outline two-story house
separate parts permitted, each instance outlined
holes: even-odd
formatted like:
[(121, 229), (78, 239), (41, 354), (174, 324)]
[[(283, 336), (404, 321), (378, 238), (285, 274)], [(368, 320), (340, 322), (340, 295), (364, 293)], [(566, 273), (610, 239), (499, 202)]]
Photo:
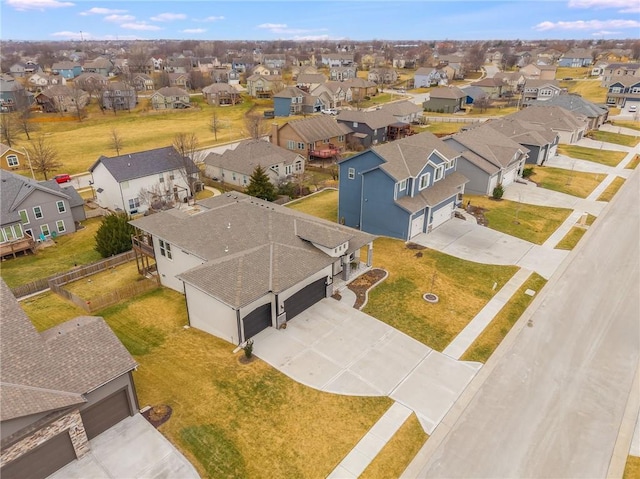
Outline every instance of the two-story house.
[(640, 63), (612, 63), (607, 65), (603, 68), (601, 84), (602, 87), (608, 88), (614, 80), (618, 80), (622, 77), (631, 77), (635, 79), (640, 79)]
[(124, 82), (116, 81), (118, 82), (110, 82), (102, 92), (102, 107), (107, 110), (133, 110), (137, 104), (137, 93), (134, 87)]
[(353, 131), (345, 125), (337, 122), (331, 117), (323, 115), (289, 121), (281, 126), (274, 124), (272, 128), (271, 139), (272, 143), (300, 154), (309, 160), (315, 160), (336, 159), (345, 149), (348, 135)]
[(54, 75), (59, 75), (67, 79), (73, 79), (78, 76), (82, 73), (82, 67), (79, 63), (70, 61), (63, 61), (59, 62), (53, 62), (51, 70)]
[(138, 91), (150, 91), (154, 90), (154, 83), (153, 78), (149, 75), (145, 73), (138, 73), (133, 76), (132, 81), (133, 87)]
[(640, 76), (630, 75), (624, 75), (626, 76), (615, 77), (611, 79), (607, 93), (607, 105), (615, 106), (628, 111), (630, 106), (635, 105), (634, 111), (639, 111), (640, 101)]
[(393, 142), (377, 146), (339, 162), (339, 198), (338, 213), (340, 223), (377, 235), (389, 236), (407, 241), (419, 234), (429, 232), (453, 217), (455, 207), (460, 203), (467, 179), (455, 169), (460, 154), (428, 131)]
[(466, 102), (467, 94), (459, 88), (454, 86), (447, 87), (440, 87), (433, 89), (430, 93), (429, 100), (423, 102), (423, 108), (428, 112), (434, 111), (432, 112), (454, 113), (463, 109)]
[(4, 143), (0, 143), (0, 168), (6, 170), (14, 171), (20, 169), (25, 169), (29, 168), (26, 151), (10, 147)]
[(83, 66), (83, 72), (97, 73), (104, 76), (109, 76), (114, 69), (114, 64), (107, 58), (101, 57), (97, 57), (96, 59), (89, 61), (85, 62)]
[(378, 90), (376, 84), (367, 80), (360, 78), (352, 78), (352, 79), (344, 81), (345, 87), (351, 89), (352, 101), (363, 101), (367, 99), (376, 95)]
[(87, 104), (89, 100), (89, 94), (84, 90), (77, 88), (73, 88), (66, 85), (52, 85), (35, 96), (35, 100), (44, 112), (74, 112), (78, 108), (84, 108)]
[(143, 213), (151, 208), (168, 206), (185, 202), (192, 193), (191, 189), (198, 177), (198, 169), (191, 159), (182, 156), (171, 146), (113, 157), (102, 156), (88, 169), (92, 175), (93, 187), (96, 194), (96, 201), (101, 207), (116, 211), (124, 211), (130, 214)]
[(353, 140), (356, 141), (366, 149), (373, 145), (386, 142), (388, 139), (388, 128), (398, 122), (396, 118), (387, 111), (379, 110), (368, 111), (354, 110), (341, 110), (337, 116), (336, 119), (339, 124), (343, 124), (353, 132)]
[(570, 50), (562, 55), (562, 56), (558, 61), (558, 67), (569, 67), (573, 68), (582, 67), (587, 67), (591, 65), (594, 61), (593, 56), (593, 51), (588, 49), (580, 48), (576, 48)]
[(263, 140), (243, 140), (233, 149), (229, 149), (220, 154), (212, 152), (207, 155), (204, 160), (206, 176), (221, 182), (243, 187), (249, 186), (251, 176), (258, 166), (262, 167), (272, 183), (277, 187), (283, 182), (291, 180), (294, 175), (304, 174), (305, 157), (294, 151), (288, 150)]
[(217, 106), (224, 105), (234, 105), (242, 101), (241, 96), (237, 89), (226, 83), (214, 83), (207, 86), (202, 89), (203, 95), (208, 104)]
[(389, 85), (398, 81), (398, 72), (393, 68), (389, 68), (382, 67), (370, 69), (367, 75), (367, 80), (371, 81), (377, 84)]
[(560, 87), (558, 82), (554, 80), (539, 80), (527, 79), (522, 90), (522, 104), (527, 105), (534, 101), (546, 101), (561, 94), (564, 90)]
[(310, 94), (294, 86), (286, 87), (273, 96), (274, 110), (275, 116), (281, 117), (285, 117), (293, 115), (299, 115), (306, 112), (304, 110), (304, 100), (311, 96)]
[(162, 87), (151, 95), (151, 104), (153, 108), (157, 110), (172, 109), (182, 109), (190, 107), (190, 97), (187, 91), (177, 87)]
[(258, 98), (271, 98), (275, 92), (279, 91), (283, 88), (284, 84), (280, 75), (264, 75), (257, 74), (247, 77), (247, 92), (251, 97)]
[(327, 78), (324, 74), (318, 73), (313, 74), (309, 73), (304, 73), (298, 75), (296, 79), (296, 86), (302, 90), (308, 92), (312, 91), (319, 86), (327, 82)]
[(417, 69), (414, 75), (414, 87), (416, 88), (438, 86), (446, 86), (448, 83), (448, 77), (444, 71), (431, 67), (422, 67)]
[(336, 66), (330, 68), (329, 73), (329, 79), (333, 81), (344, 81), (352, 79), (357, 78), (357, 68), (354, 66)]
[(311, 91), (311, 94), (321, 99), (326, 108), (336, 108), (350, 103), (353, 99), (351, 90), (347, 85), (342, 82), (334, 81), (328, 81), (320, 85), (319, 85)]

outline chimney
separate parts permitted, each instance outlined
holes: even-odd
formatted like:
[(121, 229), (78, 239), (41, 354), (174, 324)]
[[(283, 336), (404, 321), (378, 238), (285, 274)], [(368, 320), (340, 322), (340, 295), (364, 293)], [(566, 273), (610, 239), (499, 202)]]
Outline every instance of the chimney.
[(278, 125), (277, 123), (272, 123), (271, 144), (278, 145), (278, 139), (279, 141), (278, 134)]

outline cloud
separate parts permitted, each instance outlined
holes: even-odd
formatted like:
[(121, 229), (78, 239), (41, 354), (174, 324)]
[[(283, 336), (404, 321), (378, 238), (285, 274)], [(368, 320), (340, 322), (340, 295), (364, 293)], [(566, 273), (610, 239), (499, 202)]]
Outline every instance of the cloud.
[(161, 22), (165, 22), (177, 20), (183, 20), (187, 18), (186, 14), (167, 13), (163, 13), (158, 15), (151, 17), (151, 20), (154, 21)]
[(86, 32), (70, 31), (62, 31), (56, 32), (51, 34), (51, 36), (59, 38), (78, 40), (84, 40), (93, 38), (91, 34)]
[(591, 34), (592, 36), (597, 37), (601, 37), (609, 35), (616, 35), (622, 33), (619, 31), (599, 31)]
[(202, 21), (209, 22), (213, 22), (223, 20), (226, 18), (223, 16), (210, 16), (203, 19), (202, 20)]
[(95, 7), (80, 13), (80, 15), (86, 16), (94, 14), (101, 15), (105, 15), (125, 13), (127, 11), (125, 10), (112, 9), (97, 7)]
[(75, 5), (74, 3), (55, 0), (6, 0), (6, 4), (10, 6), (19, 11), (36, 10), (43, 10), (51, 8), (71, 7)]
[[(257, 28), (268, 30), (273, 33), (279, 34), (292, 35), (302, 35), (300, 38), (311, 38), (316, 35), (303, 35), (305, 34), (310, 34), (314, 32), (320, 32), (327, 31), (327, 28), (315, 29), (310, 29), (288, 28), (288, 24), (279, 24), (265, 23), (257, 26)], [(317, 35), (318, 39), (324, 39), (324, 35)]]
[(621, 13), (640, 13), (640, 4), (633, 0), (569, 0), (568, 6), (571, 8), (584, 8), (605, 9), (607, 8), (616, 9)]
[(161, 30), (161, 27), (155, 25), (151, 25), (144, 22), (138, 22), (134, 23), (132, 22), (130, 23), (125, 23), (121, 25), (120, 24), (121, 28), (134, 30), (149, 31), (154, 31)]
[(202, 33), (206, 32), (206, 29), (202, 28), (194, 28), (192, 29), (186, 29), (182, 30), (183, 33), (194, 34)]
[(124, 22), (131, 22), (135, 20), (135, 17), (131, 15), (122, 15), (114, 14), (112, 15), (108, 15), (104, 17), (105, 21), (121, 23)]
[(548, 21), (542, 22), (534, 26), (533, 29), (538, 31), (561, 30), (596, 30), (621, 29), (640, 28), (640, 21), (632, 20), (580, 20), (576, 21), (562, 21), (554, 22)]
[(265, 23), (257, 26), (257, 28), (264, 29), (273, 30), (271, 31), (278, 29), (283, 29), (287, 28), (287, 24), (281, 24)]

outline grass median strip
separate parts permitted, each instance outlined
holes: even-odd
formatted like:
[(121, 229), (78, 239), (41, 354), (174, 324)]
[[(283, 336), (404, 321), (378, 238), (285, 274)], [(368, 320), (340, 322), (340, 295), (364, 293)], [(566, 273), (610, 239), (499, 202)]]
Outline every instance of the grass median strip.
[(594, 162), (613, 167), (617, 166), (627, 154), (626, 152), (618, 151), (614, 151), (603, 149), (597, 149), (572, 145), (561, 145), (558, 146), (558, 153), (572, 158), (581, 159)]
[(615, 195), (625, 182), (624, 178), (616, 176), (612, 182), (602, 193), (597, 199), (597, 201), (611, 201)]
[(529, 179), (535, 182), (541, 187), (581, 198), (586, 198), (600, 183), (604, 179), (604, 175), (592, 173), (570, 170), (559, 168), (534, 166), (532, 175)]

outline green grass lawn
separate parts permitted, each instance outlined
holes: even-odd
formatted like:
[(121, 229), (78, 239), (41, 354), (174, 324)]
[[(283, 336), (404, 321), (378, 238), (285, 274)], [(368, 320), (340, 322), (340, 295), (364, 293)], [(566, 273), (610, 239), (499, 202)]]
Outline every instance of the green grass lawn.
[(574, 171), (560, 168), (533, 166), (533, 173), (529, 179), (535, 182), (541, 187), (582, 198), (586, 198), (600, 183), (604, 179), (604, 175), (600, 175), (593, 173)]
[(625, 181), (625, 179), (621, 177), (616, 176), (616, 177), (613, 181), (597, 199), (597, 201), (611, 201), (619, 189), (621, 188)]
[(640, 143), (640, 137), (611, 132), (594, 130), (588, 134), (588, 137), (598, 141), (609, 143), (617, 144), (630, 147), (634, 147)]
[[(355, 397), (323, 393), (297, 383), (257, 358), (249, 364), (240, 364), (238, 354), (232, 354), (233, 345), (196, 329), (184, 329), (187, 315), (183, 296), (171, 290), (162, 288), (99, 312), (132, 354), (139, 365), (134, 378), (141, 406), (167, 404), (174, 410), (171, 419), (160, 427), (160, 431), (191, 461), (203, 478), (241, 478), (286, 477), (307, 478), (326, 477), (389, 407), (393, 401), (386, 397)], [(40, 331), (84, 312), (49, 293), (22, 303), (25, 310)]]
[(394, 435), (359, 477), (361, 479), (396, 478), (400, 476), (424, 444), (428, 438), (414, 413), (412, 413), (402, 426)]
[(581, 159), (598, 163), (613, 167), (617, 166), (626, 155), (626, 153), (622, 151), (616, 151), (597, 149), (579, 146), (562, 144), (558, 146), (558, 153), (577, 159)]
[(529, 296), (524, 292), (528, 289), (534, 290), (538, 295), (546, 283), (545, 279), (536, 273), (532, 273), (526, 281), (510, 299), (484, 330), (476, 339), (464, 354), (461, 359), (467, 361), (486, 362), (532, 301), (535, 296)]
[(56, 238), (54, 246), (38, 249), (35, 255), (31, 254), (4, 261), (0, 267), (0, 275), (11, 288), (20, 285), (58, 273), (67, 271), (77, 265), (85, 265), (100, 260), (101, 256), (95, 249), (95, 234), (101, 223), (101, 218), (93, 218), (83, 221), (84, 228), (74, 233), (60, 236)]
[(638, 165), (640, 162), (640, 155), (635, 155), (633, 159), (625, 166), (625, 169), (635, 169)]
[(337, 222), (338, 216), (338, 191), (330, 189), (331, 190), (326, 190), (304, 199), (287, 205), (289, 207), (298, 211), (328, 220), (328, 221)]
[(471, 205), (485, 209), (484, 214), (488, 222), (487, 227), (536, 244), (542, 244), (566, 219), (571, 213), (571, 209), (531, 205), (502, 199), (498, 201), (484, 196), (464, 195), (464, 202), (471, 201)]

